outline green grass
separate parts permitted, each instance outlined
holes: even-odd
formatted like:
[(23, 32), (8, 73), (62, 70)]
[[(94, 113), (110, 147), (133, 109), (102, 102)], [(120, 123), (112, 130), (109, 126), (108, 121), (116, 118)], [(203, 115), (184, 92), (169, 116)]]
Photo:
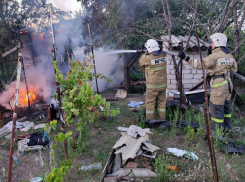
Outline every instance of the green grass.
[[(157, 181), (212, 181), (213, 179), (209, 152), (207, 140), (204, 139), (206, 135), (204, 118), (202, 113), (194, 107), (182, 113), (182, 119), (188, 122), (193, 121), (199, 123), (200, 127), (196, 132), (191, 128), (181, 129), (176, 126), (164, 131), (156, 128), (150, 129), (152, 133), (150, 136), (153, 144), (161, 148), (158, 152), (158, 156), (164, 156), (159, 161), (163, 160), (162, 165), (158, 166), (164, 172), (158, 175)], [(121, 114), (113, 118), (107, 117), (99, 117), (90, 127), (88, 140), (83, 150), (79, 151), (74, 150), (70, 145), (69, 148), (69, 155), (73, 162), (72, 166), (65, 177), (63, 181), (99, 181), (102, 170), (96, 171), (91, 171), (83, 172), (78, 169), (85, 165), (89, 165), (93, 163), (101, 163), (103, 169), (112, 151), (113, 146), (119, 138), (120, 133), (115, 127), (122, 126), (128, 127), (131, 125), (137, 125), (143, 128), (147, 127), (144, 124), (143, 107), (139, 113), (135, 113), (127, 107), (127, 100), (121, 98), (120, 101), (111, 102), (112, 107), (120, 107)], [(219, 147), (215, 147), (216, 158), (217, 162), (220, 181), (234, 181), (238, 178), (238, 181), (245, 181), (245, 175), (244, 166), (245, 160), (243, 155), (229, 155), (221, 151)], [(193, 152), (199, 157), (198, 161), (191, 160), (183, 158), (179, 158), (167, 152), (167, 148), (174, 147), (180, 149), (184, 149), (188, 151)], [(59, 144), (55, 150), (56, 154), (54, 158), (53, 165), (56, 166), (65, 158), (63, 144)], [(179, 114), (178, 110), (173, 110), (167, 109), (167, 120), (178, 121)], [(244, 144), (245, 134), (244, 130), (234, 133), (236, 144)], [(178, 172), (169, 172), (163, 169), (165, 165), (178, 165)], [(233, 118), (233, 124), (244, 128), (244, 118)], [(237, 116), (237, 110), (233, 109), (233, 117)], [(229, 170), (227, 166), (232, 166)], [(154, 170), (156, 170), (156, 165), (154, 161), (155, 166)]]

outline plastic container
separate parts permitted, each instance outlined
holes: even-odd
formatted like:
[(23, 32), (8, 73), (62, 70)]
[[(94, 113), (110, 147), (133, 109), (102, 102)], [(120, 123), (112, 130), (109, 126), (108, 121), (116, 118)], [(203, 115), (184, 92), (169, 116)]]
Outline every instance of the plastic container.
[(43, 178), (39, 177), (33, 177), (35, 178), (31, 178), (30, 181), (31, 182), (42, 182), (43, 180)]
[(102, 167), (101, 163), (93, 163), (95, 164), (91, 164), (88, 166), (83, 166), (79, 169), (82, 171), (98, 170), (102, 169)]

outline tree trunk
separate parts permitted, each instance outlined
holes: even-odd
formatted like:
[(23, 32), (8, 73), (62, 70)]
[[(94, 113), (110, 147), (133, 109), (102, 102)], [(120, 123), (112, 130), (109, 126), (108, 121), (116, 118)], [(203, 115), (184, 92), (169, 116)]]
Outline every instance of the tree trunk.
[(240, 50), (235, 48), (237, 48), (237, 47), (239, 43), (239, 31), (237, 27), (237, 11), (236, 4), (233, 8), (234, 23), (234, 49), (236, 49), (236, 51), (235, 50), (235, 55), (238, 55), (239, 51)]
[(1, 69), (4, 81), (5, 85), (7, 83), (4, 71), (4, 67), (2, 66), (4, 66), (2, 62), (1, 63)]

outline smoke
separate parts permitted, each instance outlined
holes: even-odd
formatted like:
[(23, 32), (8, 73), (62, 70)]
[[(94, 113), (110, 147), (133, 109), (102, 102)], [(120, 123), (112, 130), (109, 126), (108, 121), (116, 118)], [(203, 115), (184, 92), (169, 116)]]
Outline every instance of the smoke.
[[(21, 38), (24, 47), (22, 51), (25, 68), (26, 77), (29, 91), (35, 91), (36, 97), (49, 104), (51, 103), (52, 97), (56, 90), (54, 69), (52, 63), (53, 62), (51, 50), (53, 49), (50, 31), (50, 27), (46, 27), (43, 31), (31, 33), (23, 34)], [(81, 41), (90, 44), (89, 39), (83, 39), (79, 32), (83, 16), (82, 15), (70, 20), (60, 19), (59, 23), (55, 24), (54, 28), (55, 32), (55, 41), (57, 49), (57, 57), (58, 67), (60, 71), (65, 77), (70, 68), (69, 67), (68, 58), (64, 46), (66, 45), (71, 58), (73, 60), (78, 58), (82, 61), (85, 57), (84, 53), (84, 47), (80, 47)], [(97, 73), (101, 73), (113, 81), (110, 83), (102, 79), (98, 79), (98, 87), (100, 93), (116, 85), (120, 85), (124, 78), (124, 62), (122, 58), (118, 58), (118, 54), (112, 54), (108, 55), (104, 54), (104, 49), (102, 48), (97, 51), (94, 51), (95, 57), (96, 69)], [(9, 101), (13, 107), (15, 91), (15, 82), (6, 85), (6, 89), (0, 95), (0, 105), (10, 109)], [(26, 86), (24, 80), (23, 74), (22, 72), (20, 87), (20, 99), (25, 99), (26, 95)], [(97, 92), (95, 81), (93, 79), (93, 90)], [(73, 52), (74, 57), (71, 56)]]
[[(99, 92), (102, 92), (108, 89), (108, 88), (112, 88), (121, 84), (124, 79), (124, 60), (120, 57), (119, 59), (117, 54), (111, 55), (105, 55), (103, 49), (99, 49), (101, 50), (95, 52), (95, 60), (96, 72), (104, 75), (110, 79), (111, 79), (112, 82), (108, 83), (110, 82), (100, 79), (98, 79), (98, 86)], [(97, 92), (95, 80), (93, 80), (93, 89), (96, 93)]]

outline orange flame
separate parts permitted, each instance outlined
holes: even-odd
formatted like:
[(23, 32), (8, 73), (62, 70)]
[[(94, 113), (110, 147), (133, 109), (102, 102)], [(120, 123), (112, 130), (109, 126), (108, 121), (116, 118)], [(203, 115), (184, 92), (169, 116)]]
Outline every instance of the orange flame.
[(29, 92), (27, 95), (26, 92), (23, 91), (19, 93), (19, 104), (24, 105), (28, 105), (28, 97), (29, 99), (30, 104), (35, 102), (36, 98), (34, 93), (36, 90), (37, 89), (33, 90), (29, 91)]
[(40, 33), (40, 36), (42, 40), (43, 38), (43, 33)]

